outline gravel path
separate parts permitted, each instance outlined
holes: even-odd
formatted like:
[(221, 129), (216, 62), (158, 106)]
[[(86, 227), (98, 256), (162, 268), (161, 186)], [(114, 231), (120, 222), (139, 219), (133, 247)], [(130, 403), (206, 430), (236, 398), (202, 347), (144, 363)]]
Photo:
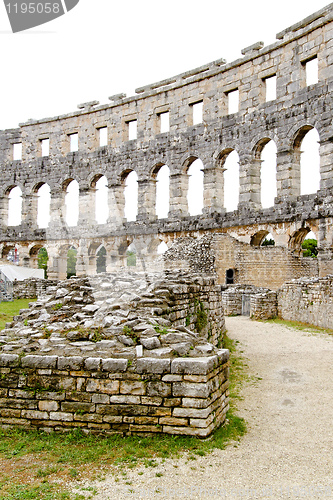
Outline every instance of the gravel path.
[(107, 476), (106, 480), (92, 484), (99, 491), (94, 500), (143, 498), (150, 499), (164, 499), (177, 498), (186, 499), (251, 498), (256, 499), (267, 498), (276, 499), (297, 498), (320, 499), (333, 497), (333, 337), (326, 334), (310, 334), (278, 325), (253, 322), (244, 317), (226, 318), (229, 337), (239, 340), (248, 364), (252, 382), (245, 384), (243, 391), (244, 400), (239, 403), (239, 413), (248, 423), (248, 432), (241, 440), (239, 445), (229, 445), (226, 450), (216, 450), (205, 457), (198, 457), (195, 461), (184, 458), (179, 460), (169, 459), (155, 468), (136, 468), (128, 471), (126, 476), (116, 482), (114, 476)]

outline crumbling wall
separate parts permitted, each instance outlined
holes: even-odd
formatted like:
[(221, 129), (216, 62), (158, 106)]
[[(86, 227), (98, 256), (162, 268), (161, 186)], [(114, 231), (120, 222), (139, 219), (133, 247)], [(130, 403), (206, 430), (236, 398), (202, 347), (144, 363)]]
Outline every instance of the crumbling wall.
[(323, 278), (294, 280), (283, 285), (278, 294), (278, 314), (282, 319), (294, 321), (298, 321), (326, 328), (333, 329), (333, 275), (329, 275)]
[(267, 291), (265, 292), (251, 295), (250, 302), (250, 315), (251, 319), (256, 320), (264, 320), (271, 319), (277, 317), (278, 313), (277, 293), (273, 291)]
[(159, 432), (207, 436), (224, 421), (228, 405), (228, 351), (220, 348), (225, 328), (220, 290), (213, 277), (203, 277), (186, 272), (172, 271), (164, 274), (125, 273), (67, 280), (48, 287), (46, 296), (40, 298), (27, 309), (21, 311), (0, 335), (0, 393), (2, 398), (0, 425), (16, 425), (61, 431), (78, 426), (87, 432), (117, 432), (125, 434)]
[(14, 280), (13, 284), (13, 299), (23, 299), (40, 297), (45, 295), (47, 288), (58, 283), (54, 280), (51, 280), (34, 278), (31, 278), (21, 281)]

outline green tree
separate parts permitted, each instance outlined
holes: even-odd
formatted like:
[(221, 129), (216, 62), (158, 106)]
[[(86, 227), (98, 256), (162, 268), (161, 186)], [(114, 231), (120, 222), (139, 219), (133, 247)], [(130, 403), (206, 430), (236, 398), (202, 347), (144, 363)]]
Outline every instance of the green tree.
[(264, 240), (261, 245), (262, 246), (275, 246), (275, 241), (272, 239), (264, 239)]
[(136, 253), (133, 251), (127, 251), (126, 256), (127, 254), (127, 266), (136, 266)]
[(316, 258), (318, 254), (317, 244), (317, 240), (315, 239), (306, 239), (302, 244), (303, 253), (303, 257), (309, 257)]
[(77, 251), (75, 248), (71, 248), (68, 250), (67, 259), (67, 278), (69, 278), (73, 276), (76, 276), (76, 267), (77, 255)]
[(45, 248), (41, 248), (38, 253), (38, 259), (37, 257), (38, 264), (38, 268), (44, 270), (44, 277), (47, 278), (47, 270), (48, 254), (46, 249)]

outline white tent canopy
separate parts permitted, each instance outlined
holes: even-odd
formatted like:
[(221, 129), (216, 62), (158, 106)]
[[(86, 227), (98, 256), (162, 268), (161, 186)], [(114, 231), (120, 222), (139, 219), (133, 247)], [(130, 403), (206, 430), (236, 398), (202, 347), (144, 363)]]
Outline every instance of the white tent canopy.
[(31, 278), (35, 278), (44, 279), (44, 269), (37, 269), (25, 267), (21, 267), (14, 265), (0, 265), (0, 271), (12, 282), (16, 280), (21, 281)]

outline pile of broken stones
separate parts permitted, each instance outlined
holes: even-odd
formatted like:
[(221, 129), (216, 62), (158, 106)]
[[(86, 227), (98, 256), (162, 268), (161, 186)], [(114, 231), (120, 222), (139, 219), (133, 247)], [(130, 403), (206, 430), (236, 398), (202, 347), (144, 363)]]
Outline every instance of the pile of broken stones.
[(111, 358), (121, 358), (134, 359), (138, 356), (165, 358), (181, 356), (201, 357), (214, 354), (216, 349), (204, 336), (183, 326), (173, 326), (170, 320), (165, 318), (173, 285), (190, 282), (192, 278), (179, 271), (173, 274), (148, 276), (143, 273), (124, 273), (98, 275), (94, 277), (76, 278), (60, 282), (46, 290), (46, 295), (29, 304), (29, 308), (20, 311), (0, 334), (0, 353), (52, 355)]

